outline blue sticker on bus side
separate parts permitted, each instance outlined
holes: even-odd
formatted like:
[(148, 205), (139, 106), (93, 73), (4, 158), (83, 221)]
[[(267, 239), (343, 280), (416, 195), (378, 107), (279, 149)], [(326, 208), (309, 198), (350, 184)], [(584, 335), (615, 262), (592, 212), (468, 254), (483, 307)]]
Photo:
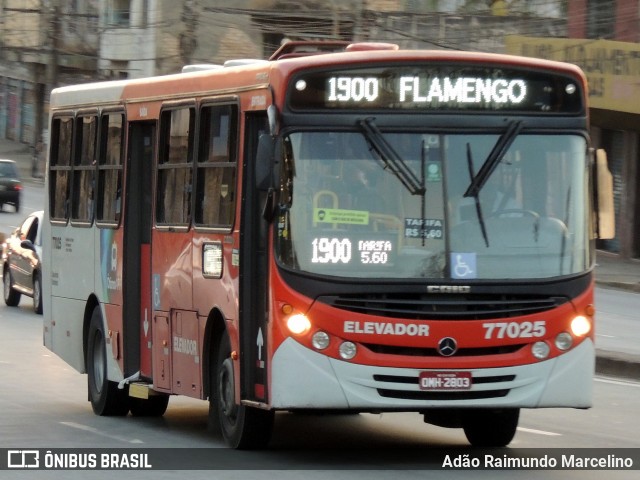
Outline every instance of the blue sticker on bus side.
[(160, 275), (158, 274), (153, 274), (153, 300), (154, 308), (158, 310), (161, 306), (161, 302), (160, 293), (161, 286)]
[(450, 261), (452, 278), (457, 279), (472, 279), (477, 278), (476, 261), (476, 253), (451, 253)]

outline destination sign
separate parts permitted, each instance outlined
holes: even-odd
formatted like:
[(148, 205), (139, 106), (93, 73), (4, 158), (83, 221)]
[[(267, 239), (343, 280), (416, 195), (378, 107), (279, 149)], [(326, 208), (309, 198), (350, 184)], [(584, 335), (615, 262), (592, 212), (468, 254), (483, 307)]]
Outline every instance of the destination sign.
[(521, 69), (472, 66), (430, 65), (420, 66), (398, 66), (365, 68), (337, 71), (304, 73), (294, 79), (289, 92), (289, 105), (294, 110), (336, 109), (359, 110), (377, 110), (400, 109), (444, 112), (453, 111), (501, 111), (531, 113), (582, 113), (584, 109), (581, 86), (577, 79), (554, 73)]

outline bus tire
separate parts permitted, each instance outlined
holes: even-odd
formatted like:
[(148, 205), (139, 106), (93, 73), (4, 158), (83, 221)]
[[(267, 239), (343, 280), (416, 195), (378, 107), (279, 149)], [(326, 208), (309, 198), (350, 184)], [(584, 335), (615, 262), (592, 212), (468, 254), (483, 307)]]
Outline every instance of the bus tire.
[(519, 409), (514, 408), (510, 409), (500, 409), (496, 410), (488, 409), (475, 409), (466, 413), (463, 417), (462, 424), (464, 432), (469, 442), (475, 447), (503, 447), (509, 444), (515, 435), (519, 418)]
[(132, 415), (138, 417), (159, 417), (163, 416), (167, 409), (169, 401), (169, 395), (151, 395), (148, 399), (132, 398), (134, 397), (129, 398), (129, 406)]
[(99, 307), (96, 307), (92, 314), (87, 341), (87, 351), (86, 368), (88, 375), (88, 385), (89, 397), (94, 413), (101, 416), (124, 416), (129, 412), (128, 394), (127, 389), (118, 389), (118, 384), (108, 380), (106, 359), (107, 352), (104, 329)]
[(233, 361), (231, 357), (230, 343), (226, 331), (221, 338), (215, 363), (211, 371), (211, 389), (209, 415), (210, 423), (220, 431), (227, 444), (233, 448), (240, 449), (257, 449), (266, 447), (271, 437), (273, 426), (274, 415), (272, 411), (264, 410), (236, 403)]
[(5, 267), (3, 274), (3, 285), (4, 301), (7, 306), (15, 306), (19, 305), (21, 297), (21, 293), (17, 291), (13, 288), (13, 281), (10, 269)]

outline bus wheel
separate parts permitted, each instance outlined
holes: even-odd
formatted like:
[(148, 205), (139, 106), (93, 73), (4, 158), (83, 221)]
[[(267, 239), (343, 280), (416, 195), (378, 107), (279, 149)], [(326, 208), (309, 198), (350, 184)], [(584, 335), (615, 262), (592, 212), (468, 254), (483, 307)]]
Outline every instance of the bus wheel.
[(21, 293), (16, 291), (13, 287), (13, 281), (10, 269), (6, 268), (3, 274), (3, 286), (4, 300), (7, 306), (16, 306), (20, 303)]
[(152, 395), (147, 399), (143, 399), (131, 397), (129, 399), (129, 403), (131, 414), (138, 417), (159, 417), (165, 414), (169, 401), (169, 395)]
[(99, 308), (97, 307), (93, 310), (88, 336), (86, 368), (88, 375), (88, 383), (89, 397), (94, 413), (103, 416), (123, 416), (129, 412), (128, 393), (126, 389), (119, 390), (116, 382), (112, 382), (107, 379), (106, 355), (107, 355), (104, 329)]
[(242, 405), (236, 402), (233, 362), (230, 355), (230, 344), (226, 332), (221, 339), (215, 366), (211, 370), (211, 379), (212, 393), (210, 397), (210, 406), (209, 413), (210, 421), (213, 425), (218, 426), (225, 440), (231, 447), (239, 449), (254, 449), (266, 447), (270, 439), (273, 426), (274, 412)]
[(468, 440), (473, 446), (482, 447), (502, 447), (508, 445), (515, 436), (519, 418), (519, 409), (515, 409), (493, 410), (475, 409), (466, 413), (463, 418), (462, 425), (466, 436)]

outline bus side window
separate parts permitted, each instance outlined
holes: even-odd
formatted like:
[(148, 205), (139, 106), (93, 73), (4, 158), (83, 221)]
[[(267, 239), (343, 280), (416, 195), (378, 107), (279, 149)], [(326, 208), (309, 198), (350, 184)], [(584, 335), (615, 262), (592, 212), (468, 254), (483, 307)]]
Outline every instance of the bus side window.
[(195, 222), (196, 226), (211, 227), (230, 227), (233, 223), (236, 193), (237, 145), (237, 107), (233, 105), (217, 105), (213, 106), (204, 106), (201, 111), (200, 132), (200, 145), (197, 166), (197, 175)]
[(95, 169), (97, 154), (96, 148), (97, 142), (97, 116), (92, 115), (78, 117), (76, 121), (76, 127), (77, 131), (76, 135), (79, 139), (78, 147), (74, 154), (74, 167), (71, 216), (72, 220), (85, 223), (86, 222), (90, 223), (93, 219), (93, 211), (95, 180)]
[(50, 182), (49, 186), (50, 204), (50, 216), (53, 221), (67, 221), (69, 214), (71, 170), (72, 141), (73, 133), (73, 119), (70, 117), (57, 117), (52, 120), (50, 163)]
[(193, 144), (195, 113), (193, 108), (182, 107), (162, 112), (160, 125), (161, 137), (165, 142), (161, 147), (158, 169), (158, 188), (156, 208), (156, 220), (158, 224), (173, 225), (189, 225), (191, 218)]
[(120, 218), (123, 166), (122, 160), (123, 150), (124, 114), (114, 112), (106, 114), (101, 118), (100, 139), (100, 150), (98, 170), (96, 217), (96, 221), (113, 224), (117, 224)]

